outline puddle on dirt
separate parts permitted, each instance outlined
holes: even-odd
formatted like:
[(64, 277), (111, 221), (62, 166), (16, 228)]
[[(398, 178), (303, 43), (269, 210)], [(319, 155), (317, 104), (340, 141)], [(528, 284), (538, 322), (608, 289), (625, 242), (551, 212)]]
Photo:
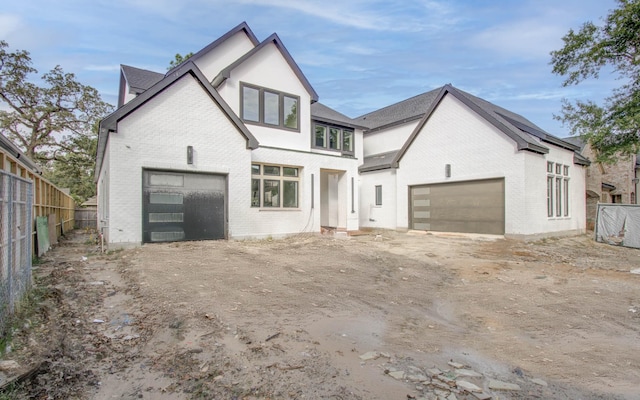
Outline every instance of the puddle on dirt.
[(366, 392), (374, 394), (376, 398), (397, 398), (398, 394), (410, 391), (403, 382), (395, 380), (384, 373), (385, 367), (389, 360), (386, 356), (374, 360), (364, 361), (358, 357), (363, 354), (372, 351), (384, 353), (389, 350), (385, 347), (384, 338), (386, 327), (384, 318), (375, 316), (361, 316), (341, 315), (333, 317), (326, 317), (309, 324), (306, 329), (312, 338), (316, 339), (318, 351), (326, 352), (333, 359), (334, 365), (346, 374), (350, 383)]

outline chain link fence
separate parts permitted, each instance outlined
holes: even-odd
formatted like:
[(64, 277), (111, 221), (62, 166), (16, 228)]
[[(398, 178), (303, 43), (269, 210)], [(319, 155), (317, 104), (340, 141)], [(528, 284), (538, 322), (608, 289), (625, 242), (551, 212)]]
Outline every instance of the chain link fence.
[(18, 304), (31, 286), (32, 250), (32, 218), (33, 184), (29, 181), (4, 171), (0, 171), (0, 334), (1, 338), (9, 326), (11, 317)]

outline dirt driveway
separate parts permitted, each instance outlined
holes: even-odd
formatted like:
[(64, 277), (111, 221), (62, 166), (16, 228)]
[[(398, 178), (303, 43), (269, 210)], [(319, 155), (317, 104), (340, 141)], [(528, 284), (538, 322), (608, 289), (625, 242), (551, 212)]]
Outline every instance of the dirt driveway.
[[(100, 256), (81, 234), (54, 250), (37, 272), (39, 284), (56, 288), (55, 303), (37, 329), (18, 331), (13, 357), (24, 369), (39, 357), (46, 361), (30, 378), (30, 393), (61, 398), (238, 399), (474, 399), (479, 398), (510, 399), (640, 399), (640, 276), (629, 272), (640, 267), (640, 251), (596, 243), (586, 236), (527, 243), (483, 236), (411, 234), (384, 231), (345, 239), (322, 236), (298, 236), (281, 240), (188, 242), (150, 245)], [(74, 379), (57, 378), (56, 369), (66, 371)]]

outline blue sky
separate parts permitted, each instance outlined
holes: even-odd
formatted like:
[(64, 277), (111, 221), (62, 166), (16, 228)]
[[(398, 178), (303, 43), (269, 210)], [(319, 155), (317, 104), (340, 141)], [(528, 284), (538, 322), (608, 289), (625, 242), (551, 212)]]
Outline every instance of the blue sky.
[(351, 117), (355, 117), (449, 83), (456, 87), (523, 115), (550, 133), (563, 138), (570, 133), (552, 116), (560, 112), (562, 98), (601, 100), (620, 82), (605, 74), (598, 79), (567, 88), (561, 86), (562, 79), (551, 72), (549, 51), (562, 48), (562, 36), (589, 20), (598, 24), (616, 5), (614, 0), (417, 0), (410, 1), (330, 0), (315, 1), (309, 0), (170, 0), (24, 0), (5, 2), (0, 8), (0, 39), (6, 40), (12, 49), (28, 50), (40, 75), (58, 64), (75, 74), (82, 83), (96, 87), (107, 102), (116, 103), (120, 63), (163, 73), (176, 53), (195, 52), (245, 20), (261, 41), (275, 31), (318, 93), (321, 102)]

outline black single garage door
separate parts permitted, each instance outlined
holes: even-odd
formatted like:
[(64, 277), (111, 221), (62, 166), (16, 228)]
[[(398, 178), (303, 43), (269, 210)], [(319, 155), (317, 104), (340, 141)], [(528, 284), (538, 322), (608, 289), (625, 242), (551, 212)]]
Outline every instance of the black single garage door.
[(223, 239), (226, 235), (226, 177), (222, 175), (161, 171), (143, 170), (143, 242), (164, 242), (190, 240)]
[(410, 187), (410, 204), (409, 217), (411, 229), (436, 231), (493, 234), (503, 235), (505, 228), (505, 211), (504, 178), (496, 179), (447, 183), (415, 186)]

